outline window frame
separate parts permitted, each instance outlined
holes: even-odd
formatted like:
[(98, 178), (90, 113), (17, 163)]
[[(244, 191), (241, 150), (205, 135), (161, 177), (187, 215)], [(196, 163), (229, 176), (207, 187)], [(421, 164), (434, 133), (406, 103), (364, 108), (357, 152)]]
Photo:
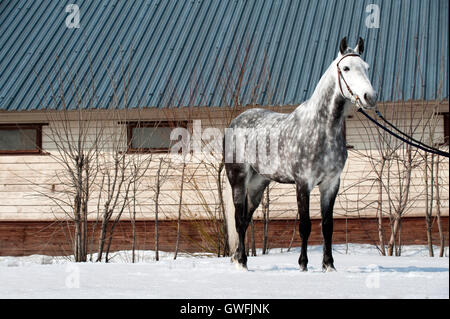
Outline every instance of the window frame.
[(42, 149), (42, 127), (49, 124), (45, 123), (16, 123), (12, 124), (6, 123), (2, 123), (4, 124), (0, 124), (0, 131), (32, 129), (36, 130), (36, 149), (32, 150), (0, 150), (0, 156), (7, 155), (40, 155), (45, 154)]
[(179, 127), (188, 128), (188, 121), (177, 121), (164, 120), (160, 121), (130, 121), (125, 123), (127, 126), (127, 153), (131, 154), (142, 153), (156, 153), (154, 154), (162, 153), (166, 153), (170, 151), (170, 147), (168, 148), (133, 148), (132, 143), (133, 129), (136, 128), (150, 127), (157, 128), (170, 127), (174, 128)]
[(346, 122), (347, 118), (354, 118), (352, 117), (354, 116), (350, 115), (345, 118), (344, 119), (343, 125), (342, 132), (345, 142), (346, 149), (354, 149), (354, 146), (352, 145), (347, 144), (347, 133)]
[(440, 112), (439, 114), (443, 116), (444, 134), (444, 142), (439, 144), (439, 146), (448, 146), (449, 144), (449, 122), (450, 120), (449, 115), (450, 113), (448, 112)]

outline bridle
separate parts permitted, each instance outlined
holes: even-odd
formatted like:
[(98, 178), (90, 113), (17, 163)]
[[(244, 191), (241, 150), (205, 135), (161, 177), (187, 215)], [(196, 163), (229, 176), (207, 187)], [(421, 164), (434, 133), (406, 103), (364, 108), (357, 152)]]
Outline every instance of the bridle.
[(337, 62), (336, 67), (337, 65), (338, 81), (339, 86), (342, 96), (346, 97), (345, 96), (342, 89), (341, 80), (342, 78), (342, 80), (346, 86), (347, 89), (350, 94), (355, 100), (355, 104), (359, 107), (361, 107), (361, 105), (360, 98), (355, 94), (353, 92), (346, 81), (340, 68), (339, 64), (344, 58), (352, 56), (360, 57), (360, 55), (355, 53), (353, 53), (345, 55)]

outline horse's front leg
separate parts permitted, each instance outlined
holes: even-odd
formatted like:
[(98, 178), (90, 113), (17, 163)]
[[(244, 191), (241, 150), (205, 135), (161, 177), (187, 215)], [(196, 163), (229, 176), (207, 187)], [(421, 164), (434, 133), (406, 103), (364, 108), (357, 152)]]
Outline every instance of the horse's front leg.
[(333, 223), (333, 209), (336, 197), (338, 192), (340, 179), (338, 178), (329, 183), (318, 186), (320, 187), (321, 200), (322, 232), (324, 241), (323, 246), (323, 260), (322, 265), (323, 271), (335, 271), (334, 262), (332, 255), (332, 245)]
[(299, 263), (301, 271), (307, 271), (307, 265), (308, 261), (307, 254), (307, 245), (309, 236), (311, 232), (311, 222), (309, 213), (310, 191), (306, 183), (302, 182), (297, 182), (296, 185), (298, 211), (300, 219), (299, 230), (302, 243), (301, 250), (301, 254), (299, 258)]

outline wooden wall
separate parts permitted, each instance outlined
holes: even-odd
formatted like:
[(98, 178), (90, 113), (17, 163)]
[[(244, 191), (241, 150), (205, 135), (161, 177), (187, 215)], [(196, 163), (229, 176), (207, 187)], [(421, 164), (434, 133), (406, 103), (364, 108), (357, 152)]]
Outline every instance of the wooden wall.
[[(48, 123), (44, 127), (43, 145), (44, 151), (53, 155), (27, 156), (0, 156), (0, 221), (43, 221), (62, 220), (68, 218), (62, 209), (70, 210), (68, 206), (60, 207), (42, 194), (60, 194), (67, 186), (68, 181), (66, 172), (58, 162), (56, 140), (53, 133), (66, 119), (75, 133), (80, 127), (77, 113), (68, 113), (66, 118), (57, 113), (29, 112), (1, 112), (0, 123)], [(369, 158), (379, 156), (375, 142), (378, 133), (369, 122), (358, 113), (352, 112), (347, 120), (347, 142), (355, 147), (349, 150), (349, 158), (343, 173), (340, 191), (335, 207), (335, 218), (358, 217), (375, 217), (377, 210), (378, 190), (374, 181), (375, 175)], [(203, 128), (210, 127), (223, 128), (228, 121), (237, 114), (223, 109), (207, 108), (198, 108), (194, 110), (181, 109), (173, 110), (162, 110), (148, 109), (141, 111), (132, 110), (125, 113), (109, 113), (104, 111), (90, 112), (82, 119), (90, 122), (89, 135), (92, 139), (97, 128), (102, 126), (111, 138), (107, 143), (111, 148), (115, 140), (119, 145), (126, 136), (123, 123), (130, 120), (201, 119)], [(214, 177), (214, 166), (191, 163), (187, 168), (187, 176), (196, 176), (186, 186), (184, 192), (183, 220), (207, 218), (217, 213), (219, 206), (216, 181)], [(181, 171), (181, 166), (173, 164), (162, 187), (160, 213), (159, 219), (168, 220), (177, 218)], [(294, 185), (284, 185), (273, 183), (271, 187), (271, 197), (270, 214), (272, 219), (293, 219), (297, 211)], [(137, 216), (138, 220), (148, 220), (154, 218), (154, 188), (158, 163), (156, 154), (139, 190)], [(415, 136), (423, 131), (422, 111), (424, 107), (431, 108), (433, 104), (425, 105), (418, 103), (411, 106), (395, 104), (385, 105), (383, 112), (404, 127), (409, 120), (418, 123)], [(423, 216), (425, 205), (423, 167), (419, 165), (413, 172), (412, 185), (410, 199), (405, 216)], [(448, 217), (449, 203), (448, 160), (441, 163), (441, 214)], [(319, 194), (317, 188), (312, 192), (311, 207), (311, 218), (319, 218)], [(96, 219), (98, 189), (93, 188), (90, 219)], [(437, 122), (435, 136), (442, 136), (443, 132), (442, 118), (436, 118)], [(399, 196), (395, 189), (395, 184), (403, 181), (393, 179), (392, 196)], [(437, 106), (440, 111), (448, 111), (448, 103)], [(293, 106), (274, 108), (289, 113)], [(262, 218), (261, 208), (257, 210), (255, 218)], [(127, 211), (123, 217), (126, 221), (130, 216)], [(384, 200), (388, 194), (385, 189), (383, 193)]]
[[(61, 222), (28, 221), (0, 222), (0, 256), (20, 256), (38, 254), (58, 256), (65, 255), (72, 255), (70, 242), (73, 229), (70, 225)], [(376, 244), (378, 236), (376, 219), (371, 218), (364, 218), (360, 219), (335, 219), (333, 240), (333, 244), (353, 243)], [(205, 231), (214, 234), (213, 227), (207, 220), (186, 220), (181, 223), (180, 252), (204, 252), (208, 243), (201, 234)], [(293, 237), (292, 247), (300, 247), (300, 241), (298, 230), (298, 223), (293, 220), (287, 219), (283, 220), (274, 220), (269, 222), (269, 248), (288, 248)], [(407, 245), (414, 244), (423, 245), (427, 243), (424, 218), (413, 217), (404, 219), (402, 226), (402, 244)], [(154, 250), (154, 221), (141, 221), (136, 223), (136, 250)], [(159, 247), (161, 251), (174, 252), (176, 239), (176, 222), (167, 220), (159, 223)], [(110, 251), (125, 250), (131, 250), (132, 236), (131, 223), (124, 221), (117, 226)], [(313, 220), (309, 245), (322, 245), (322, 238), (320, 224), (320, 220)], [(255, 220), (255, 243), (257, 248), (262, 248), (263, 242), (263, 223)], [(439, 236), (436, 223), (433, 223), (433, 243), (439, 246)], [(443, 217), (443, 228), (446, 238), (446, 246), (448, 246), (448, 217)], [(386, 218), (384, 222), (385, 238), (389, 238), (389, 222)], [(91, 251), (96, 252), (97, 242), (93, 243)], [(210, 248), (210, 252), (216, 252), (216, 250)], [(98, 236), (98, 232), (94, 233)]]

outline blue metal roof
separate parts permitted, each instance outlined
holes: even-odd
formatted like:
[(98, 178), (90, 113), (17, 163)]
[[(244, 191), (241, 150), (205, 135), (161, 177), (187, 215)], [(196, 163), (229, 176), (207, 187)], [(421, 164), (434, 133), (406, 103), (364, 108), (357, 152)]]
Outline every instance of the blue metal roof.
[[(198, 105), (205, 106), (221, 106), (229, 104), (233, 97), (229, 91), (239, 92), (238, 96), (242, 104), (280, 105), (299, 104), (310, 96), (322, 74), (337, 54), (340, 38), (348, 36), (349, 45), (355, 45), (359, 35), (365, 39), (364, 59), (371, 65), (370, 76), (383, 101), (448, 99), (449, 18), (447, 0), (317, 0), (225, 0), (151, 0), (133, 1), (111, 0), (20, 0), (12, 1), (2, 0), (0, 4), (0, 110), (32, 110), (62, 106), (61, 100), (52, 97), (64, 95), (66, 107), (74, 108), (77, 99), (86, 105), (101, 108), (108, 108), (117, 96), (122, 107), (146, 106), (150, 107)], [(65, 22), (67, 15), (65, 8), (71, 2), (80, 7), (80, 28), (67, 28)], [(380, 28), (368, 28), (365, 22), (370, 12), (366, 12), (368, 4), (376, 4), (380, 9)]]

